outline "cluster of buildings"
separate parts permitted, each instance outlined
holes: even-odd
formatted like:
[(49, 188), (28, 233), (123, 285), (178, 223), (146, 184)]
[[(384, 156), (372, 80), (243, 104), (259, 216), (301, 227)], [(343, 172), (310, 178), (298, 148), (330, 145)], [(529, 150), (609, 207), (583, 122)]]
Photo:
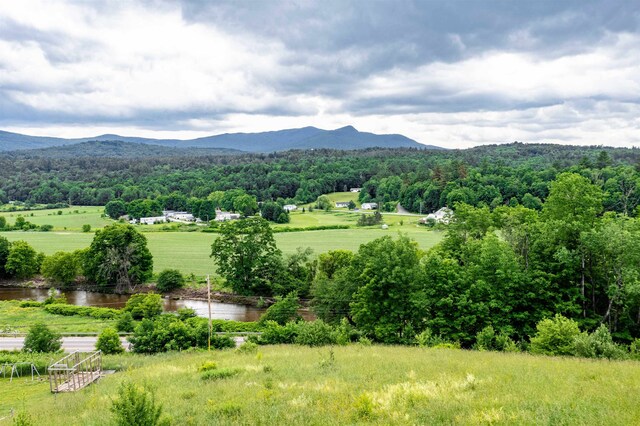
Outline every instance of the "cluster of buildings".
[(453, 211), (447, 207), (443, 207), (437, 211), (429, 214), (425, 217), (420, 219), (420, 223), (422, 224), (435, 223), (439, 223), (448, 224), (451, 220), (453, 216)]
[[(197, 218), (192, 214), (185, 211), (175, 211), (167, 210), (162, 212), (162, 216), (146, 217), (142, 217), (138, 220), (133, 219), (129, 222), (133, 224), (139, 223), (140, 224), (150, 225), (170, 222), (189, 223), (202, 223), (201, 219)], [(231, 220), (235, 220), (240, 218), (240, 214), (236, 213), (226, 212), (219, 209), (216, 209), (215, 221), (220, 222)]]

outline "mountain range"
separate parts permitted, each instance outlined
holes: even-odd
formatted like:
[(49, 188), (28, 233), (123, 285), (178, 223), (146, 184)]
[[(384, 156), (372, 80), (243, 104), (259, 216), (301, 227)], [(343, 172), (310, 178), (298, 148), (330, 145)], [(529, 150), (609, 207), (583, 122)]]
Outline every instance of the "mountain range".
[(228, 133), (187, 140), (171, 139), (158, 139), (124, 136), (108, 134), (92, 137), (68, 139), (62, 138), (23, 135), (4, 131), (0, 131), (0, 151), (33, 150), (102, 141), (117, 141), (129, 143), (152, 145), (174, 148), (224, 149), (228, 153), (234, 151), (255, 152), (264, 153), (297, 149), (341, 149), (346, 150), (370, 148), (374, 147), (391, 148), (409, 147), (423, 149), (443, 149), (435, 146), (424, 145), (402, 135), (396, 134), (377, 134), (357, 131), (353, 126), (348, 126), (333, 130), (325, 130), (312, 127), (255, 133)]

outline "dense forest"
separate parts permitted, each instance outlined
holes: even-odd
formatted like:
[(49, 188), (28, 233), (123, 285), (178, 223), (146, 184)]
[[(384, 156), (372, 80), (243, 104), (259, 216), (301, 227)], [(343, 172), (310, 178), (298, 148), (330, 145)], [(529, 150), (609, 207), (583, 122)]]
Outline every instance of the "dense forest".
[(204, 155), (185, 150), (184, 155), (160, 156), (131, 154), (124, 157), (91, 157), (89, 151), (80, 151), (74, 158), (53, 158), (32, 152), (5, 154), (0, 157), (0, 203), (13, 200), (36, 204), (67, 203), (71, 205), (104, 205), (116, 199), (126, 202), (144, 199), (155, 199), (177, 193), (183, 196), (204, 199), (214, 191), (243, 190), (260, 202), (279, 199), (283, 202), (302, 203), (313, 201), (321, 194), (347, 190), (352, 187), (362, 187), (361, 201), (379, 201), (384, 209), (391, 210), (398, 201), (410, 211), (425, 213), (460, 201), (475, 206), (523, 205), (538, 210), (548, 195), (548, 184), (561, 172), (572, 171), (580, 174), (605, 191), (604, 209), (634, 215), (638, 202), (638, 165), (640, 150), (549, 145), (514, 144), (491, 146), (461, 150), (371, 149), (356, 151), (311, 150), (268, 154)]

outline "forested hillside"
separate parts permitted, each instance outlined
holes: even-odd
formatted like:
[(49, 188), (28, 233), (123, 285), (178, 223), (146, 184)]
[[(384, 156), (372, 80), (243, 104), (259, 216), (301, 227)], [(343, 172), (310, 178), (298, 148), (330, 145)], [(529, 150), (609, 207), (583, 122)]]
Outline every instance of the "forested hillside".
[(109, 155), (99, 158), (79, 155), (69, 158), (53, 158), (20, 154), (5, 154), (0, 157), (0, 203), (11, 200), (45, 204), (63, 202), (75, 205), (104, 205), (115, 198), (125, 201), (158, 197), (176, 192), (186, 197), (207, 197), (211, 192), (242, 189), (262, 201), (282, 199), (288, 202), (303, 203), (313, 201), (321, 194), (362, 186), (360, 201), (379, 201), (384, 209), (393, 209), (398, 201), (410, 211), (425, 213), (456, 202), (494, 207), (505, 204), (521, 204), (537, 210), (548, 195), (548, 184), (562, 171), (574, 171), (584, 176), (605, 191), (605, 209), (633, 214), (638, 203), (638, 150), (595, 147), (575, 147), (552, 145), (528, 145), (515, 143), (510, 145), (487, 146), (466, 150), (371, 149), (359, 151), (335, 151), (331, 150), (297, 151), (270, 154), (206, 155), (189, 151), (188, 155), (150, 157)]

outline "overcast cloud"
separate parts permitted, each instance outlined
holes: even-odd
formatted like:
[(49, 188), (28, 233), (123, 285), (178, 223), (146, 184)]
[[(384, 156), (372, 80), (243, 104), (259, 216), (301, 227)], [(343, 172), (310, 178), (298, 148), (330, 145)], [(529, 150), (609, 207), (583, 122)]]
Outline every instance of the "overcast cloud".
[(403, 134), (423, 143), (451, 147), (518, 141), (625, 146), (640, 146), (640, 3), (633, 1), (403, 1), (399, 0), (245, 1), (48, 1), (0, 1), (0, 129), (30, 134), (73, 137), (112, 133), (136, 136), (189, 138), (226, 132), (273, 130), (311, 125), (322, 128), (336, 128), (350, 124), (363, 131)]

